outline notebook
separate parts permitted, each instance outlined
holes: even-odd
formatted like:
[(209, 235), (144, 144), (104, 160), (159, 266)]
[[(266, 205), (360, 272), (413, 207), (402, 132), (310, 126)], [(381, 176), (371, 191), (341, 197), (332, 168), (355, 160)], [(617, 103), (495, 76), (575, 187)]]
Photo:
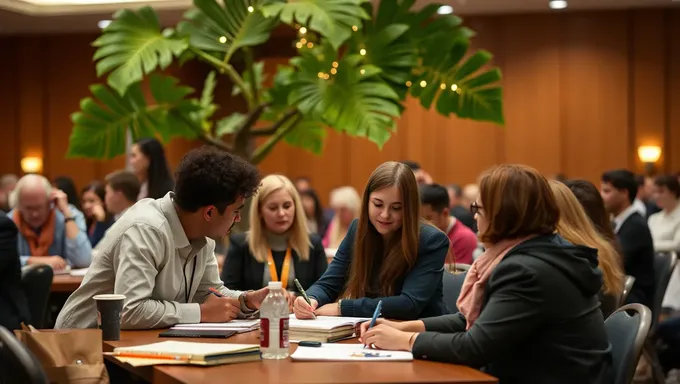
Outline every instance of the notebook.
[(195, 330), (193, 331), (208, 330), (233, 331), (240, 333), (253, 331), (259, 329), (259, 318), (254, 320), (235, 320), (225, 323), (206, 323), (184, 324), (178, 324), (172, 327), (171, 330)]
[(252, 361), (260, 360), (260, 350), (258, 345), (250, 344), (208, 343), (173, 341), (165, 341), (146, 345), (115, 348), (112, 354), (119, 360), (135, 366), (166, 364), (215, 365)]
[(348, 317), (319, 316), (315, 319), (303, 320), (298, 319), (291, 313), (289, 321), (289, 339), (296, 340), (331, 342), (341, 340), (353, 336), (355, 332), (355, 326), (359, 323), (370, 320), (370, 318)]
[(364, 348), (363, 344), (322, 344), (321, 347), (298, 347), (291, 357), (292, 361), (370, 361), (374, 362), (383, 361), (413, 361), (413, 356), (411, 352), (399, 351), (392, 351)]

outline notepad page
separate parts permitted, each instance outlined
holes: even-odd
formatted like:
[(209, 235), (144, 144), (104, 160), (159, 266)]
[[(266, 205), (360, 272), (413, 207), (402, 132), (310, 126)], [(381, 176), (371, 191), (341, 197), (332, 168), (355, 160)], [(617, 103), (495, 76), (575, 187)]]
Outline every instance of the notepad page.
[(303, 320), (298, 319), (291, 313), (289, 320), (289, 329), (309, 329), (326, 331), (330, 331), (336, 328), (349, 326), (353, 326), (361, 322), (370, 320), (370, 318), (346, 317), (324, 316), (319, 316), (315, 319)]
[(391, 351), (366, 348), (361, 344), (329, 344), (325, 343), (320, 347), (298, 347), (291, 357), (293, 360), (302, 361), (412, 361), (413, 357), (412, 353), (403, 351)]
[(218, 355), (241, 352), (258, 348), (258, 345), (250, 344), (214, 343), (183, 342), (181, 341), (165, 341), (151, 344), (128, 347), (121, 347), (113, 349), (115, 353), (127, 352), (128, 353), (142, 353), (166, 355), (182, 355), (202, 356)]

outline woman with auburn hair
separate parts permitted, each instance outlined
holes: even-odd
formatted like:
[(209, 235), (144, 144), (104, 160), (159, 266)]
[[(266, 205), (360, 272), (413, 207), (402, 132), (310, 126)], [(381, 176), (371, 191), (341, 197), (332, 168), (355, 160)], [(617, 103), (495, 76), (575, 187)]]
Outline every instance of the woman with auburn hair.
[(547, 180), (534, 169), (523, 165), (498, 165), (481, 175), (479, 197), (471, 206), (479, 227), (480, 239), (487, 249), (472, 265), (466, 276), (457, 304), (460, 313), (413, 321), (397, 322), (380, 319), (377, 326), (369, 329), (366, 322), (359, 327), (360, 339), (366, 345), (381, 349), (413, 351), (413, 357), (483, 368), (504, 384), (544, 383), (561, 384), (611, 382), (611, 350), (604, 327), (598, 296), (602, 282), (595, 249), (571, 244), (555, 233), (560, 212)]
[(377, 167), (371, 175), (364, 191), (359, 219), (352, 223), (333, 260), (325, 274), (306, 292), (311, 300), (311, 306), (299, 296), (295, 301), (293, 310), (298, 319), (310, 319), (315, 315), (371, 317), (379, 301), (382, 301), (382, 315), (394, 319), (411, 320), (420, 317), (436, 316), (448, 313), (442, 294), (442, 280), (443, 266), (449, 247), (449, 240), (445, 234), (429, 224), (420, 221), (420, 198), (414, 174), (408, 166), (397, 162), (386, 162)]
[(331, 207), (335, 213), (326, 231), (326, 234), (323, 239), (323, 245), (327, 248), (337, 249), (347, 233), (349, 227), (354, 219), (359, 216), (361, 207), (361, 199), (355, 188), (347, 186), (334, 189), (331, 193), (330, 202)]
[(257, 290), (267, 286), (270, 281), (281, 281), (284, 289), (288, 290), (290, 305), (298, 292), (293, 280), (297, 278), (305, 290), (323, 275), (327, 267), (327, 259), (319, 235), (309, 233), (300, 197), (293, 183), (283, 175), (269, 175), (264, 177), (258, 193), (253, 199), (250, 207), (249, 232), (230, 235), (230, 244), (221, 277), (226, 287), (235, 290)]
[(599, 233), (576, 197), (566, 185), (558, 181), (550, 181), (550, 185), (555, 196), (560, 212), (560, 220), (557, 227), (557, 232), (565, 239), (573, 244), (584, 245), (596, 249), (598, 253), (598, 265), (603, 275), (603, 283), (600, 300), (602, 315), (606, 318), (617, 309), (623, 288), (624, 278), (620, 256), (610, 242)]

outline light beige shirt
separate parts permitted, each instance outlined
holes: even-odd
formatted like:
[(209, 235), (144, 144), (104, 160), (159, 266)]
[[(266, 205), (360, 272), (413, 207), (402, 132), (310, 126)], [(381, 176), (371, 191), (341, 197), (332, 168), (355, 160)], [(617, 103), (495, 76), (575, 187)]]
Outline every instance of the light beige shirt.
[[(98, 248), (100, 252), (93, 261), (81, 285), (67, 300), (57, 319), (55, 328), (97, 328), (97, 316), (96, 305), (92, 297), (98, 294), (116, 293), (126, 296), (121, 321), (121, 329), (146, 329), (167, 327), (179, 323), (197, 323), (201, 321), (199, 304), (204, 301), (212, 287), (229, 297), (239, 297), (241, 292), (227, 289), (220, 280), (217, 263), (214, 253), (215, 241), (205, 238), (190, 242), (184, 231), (172, 201), (173, 193), (169, 192), (165, 197), (156, 200), (146, 199), (139, 201), (124, 214), (108, 231)], [(187, 284), (189, 285), (188, 300), (186, 300)]]
[(680, 251), (680, 204), (671, 212), (661, 211), (653, 214), (649, 217), (648, 222), (649, 227), (653, 240), (655, 250), (659, 252), (676, 251)]

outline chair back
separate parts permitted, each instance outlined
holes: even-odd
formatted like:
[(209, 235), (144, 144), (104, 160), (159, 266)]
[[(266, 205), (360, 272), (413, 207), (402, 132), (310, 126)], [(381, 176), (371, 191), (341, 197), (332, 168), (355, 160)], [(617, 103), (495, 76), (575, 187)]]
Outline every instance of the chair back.
[(648, 335), (651, 326), (652, 314), (649, 308), (641, 304), (636, 303), (622, 306), (605, 320), (605, 328), (609, 342), (612, 347), (612, 368), (614, 379), (613, 384), (628, 384), (632, 383), (636, 367), (640, 358), (643, 346)]
[(662, 308), (661, 308), (664, 296), (677, 260), (677, 256), (675, 252), (665, 252), (661, 253), (657, 253), (654, 259), (654, 276), (656, 281), (653, 304), (653, 308), (651, 308), (653, 317), (652, 322), (653, 330), (656, 326), (657, 320), (661, 313)]
[(443, 298), (446, 305), (450, 313), (455, 313), (459, 312), (459, 310), (456, 303), (460, 293), (464, 280), (465, 280), (466, 272), (454, 274), (444, 271), (443, 274)]
[(622, 292), (620, 301), (620, 305), (626, 302), (628, 296), (631, 291), (632, 288), (636, 279), (632, 276), (628, 275), (626, 275), (624, 283), (624, 287)]
[(0, 382), (5, 383), (38, 384), (48, 384), (47, 376), (36, 358), (11, 332), (0, 325)]
[(29, 310), (31, 318), (31, 324), (37, 328), (44, 328), (53, 278), (53, 270), (49, 265), (43, 264), (33, 264), (22, 269), (22, 276), (21, 281), (22, 287), (26, 295)]

